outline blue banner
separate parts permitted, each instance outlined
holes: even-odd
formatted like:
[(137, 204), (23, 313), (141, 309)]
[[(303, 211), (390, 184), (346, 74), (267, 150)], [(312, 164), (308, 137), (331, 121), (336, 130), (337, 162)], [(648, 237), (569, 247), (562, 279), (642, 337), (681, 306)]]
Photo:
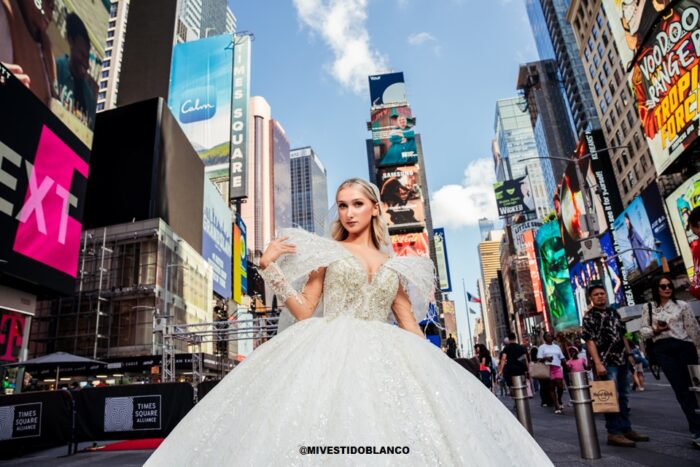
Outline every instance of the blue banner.
[(232, 226), (233, 220), (231, 211), (217, 190), (210, 181), (205, 179), (202, 248), (202, 255), (213, 268), (213, 291), (224, 298), (230, 298), (232, 294), (232, 280), (231, 273), (232, 267), (233, 237)]

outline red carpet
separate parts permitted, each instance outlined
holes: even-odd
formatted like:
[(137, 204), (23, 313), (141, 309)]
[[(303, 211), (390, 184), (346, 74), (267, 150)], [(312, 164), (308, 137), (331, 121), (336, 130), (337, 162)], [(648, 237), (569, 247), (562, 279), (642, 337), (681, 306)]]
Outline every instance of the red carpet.
[(106, 445), (87, 448), (84, 451), (121, 451), (144, 450), (155, 450), (162, 442), (164, 438), (152, 438), (150, 439), (142, 439), (121, 441)]

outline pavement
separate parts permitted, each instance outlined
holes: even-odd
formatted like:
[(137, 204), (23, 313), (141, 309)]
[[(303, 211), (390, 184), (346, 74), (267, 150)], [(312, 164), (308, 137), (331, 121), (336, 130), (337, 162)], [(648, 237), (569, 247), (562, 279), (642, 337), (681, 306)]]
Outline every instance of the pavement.
[[(634, 448), (613, 447), (606, 444), (607, 436), (602, 415), (596, 415), (596, 423), (602, 458), (597, 460), (585, 460), (580, 457), (580, 453), (573, 408), (566, 407), (563, 415), (554, 415), (552, 407), (540, 408), (538, 396), (530, 400), (534, 436), (556, 466), (650, 466), (695, 467), (700, 466), (700, 450), (693, 447), (685, 418), (682, 413), (670, 386), (665, 379), (656, 381), (648, 374), (646, 392), (631, 392), (630, 397), (631, 418), (634, 430), (651, 436), (651, 442), (640, 443)], [(81, 452), (72, 456), (66, 456), (67, 447), (60, 447), (30, 454), (20, 458), (0, 462), (0, 466), (94, 466), (141, 466), (153, 451), (89, 452)], [(508, 407), (514, 406), (511, 398), (501, 398)], [(79, 450), (89, 446), (93, 443), (80, 443)], [(566, 404), (569, 396), (565, 394), (564, 399)], [(518, 423), (514, 417), (513, 423)]]

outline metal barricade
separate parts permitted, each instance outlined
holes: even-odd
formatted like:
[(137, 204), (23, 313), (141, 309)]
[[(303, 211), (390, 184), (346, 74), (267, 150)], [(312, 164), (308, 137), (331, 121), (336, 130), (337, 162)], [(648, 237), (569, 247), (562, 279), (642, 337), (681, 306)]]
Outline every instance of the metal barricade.
[(580, 447), (581, 457), (585, 459), (598, 459), (601, 457), (598, 437), (593, 413), (592, 402), (588, 377), (586, 372), (578, 372), (570, 374), (571, 385), (569, 387), (569, 391), (574, 408), (575, 415)]
[[(699, 408), (700, 406), (700, 365), (688, 365), (688, 370), (690, 374), (690, 378), (692, 386), (689, 388), (691, 392), (693, 392), (697, 401)], [(700, 413), (700, 408), (695, 410), (697, 414)]]
[(527, 392), (527, 381), (525, 376), (513, 376), (511, 388), (512, 396), (515, 401), (517, 416), (519, 421), (532, 436), (533, 433), (532, 422)]

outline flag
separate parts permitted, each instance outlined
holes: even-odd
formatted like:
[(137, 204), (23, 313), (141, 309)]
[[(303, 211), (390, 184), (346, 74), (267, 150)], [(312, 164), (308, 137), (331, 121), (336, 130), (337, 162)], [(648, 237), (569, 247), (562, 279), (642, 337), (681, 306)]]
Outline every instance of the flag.
[(479, 303), (480, 305), (481, 301), (480, 298), (471, 294), (472, 293), (467, 292), (468, 300), (470, 302), (475, 303)]
[(469, 309), (470, 313), (475, 315), (479, 314), (477, 312), (470, 308)]

